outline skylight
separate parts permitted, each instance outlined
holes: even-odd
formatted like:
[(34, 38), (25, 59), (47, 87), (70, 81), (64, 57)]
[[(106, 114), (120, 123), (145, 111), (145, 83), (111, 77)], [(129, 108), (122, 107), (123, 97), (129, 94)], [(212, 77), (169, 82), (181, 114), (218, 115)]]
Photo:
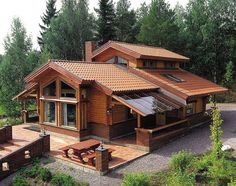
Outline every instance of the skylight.
[(184, 82), (184, 80), (175, 76), (176, 75), (170, 74), (163, 74), (161, 75), (168, 79), (175, 82), (179, 83)]

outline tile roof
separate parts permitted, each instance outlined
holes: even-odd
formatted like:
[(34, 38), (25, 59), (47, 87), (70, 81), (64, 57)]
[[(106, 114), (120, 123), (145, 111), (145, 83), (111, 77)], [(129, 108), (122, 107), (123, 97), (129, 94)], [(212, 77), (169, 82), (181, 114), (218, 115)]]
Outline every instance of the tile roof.
[[(227, 89), (207, 80), (181, 69), (170, 70), (164, 69), (145, 69), (141, 70), (137, 70), (140, 76), (142, 74), (146, 76), (149, 81), (154, 82), (161, 87), (166, 90), (178, 95), (179, 96), (185, 99), (190, 96), (205, 95), (216, 93), (224, 92), (228, 90)], [(165, 77), (164, 74), (168, 74), (172, 75), (177, 78), (182, 80), (182, 82), (176, 82)]]
[(184, 61), (188, 61), (190, 59), (186, 57), (168, 50), (163, 48), (150, 46), (145, 45), (133, 44), (120, 42), (114, 41), (110, 41), (106, 43), (93, 52), (93, 57), (97, 56), (98, 55), (103, 52), (109, 48), (113, 48), (121, 51), (122, 52), (126, 53), (136, 58), (148, 58), (153, 57), (151, 58), (174, 60)]
[(90, 81), (94, 81), (100, 85), (101, 85), (109, 89), (114, 92), (130, 91), (141, 90), (145, 90), (154, 89), (158, 88), (158, 86), (141, 78), (130, 72), (126, 69), (115, 64), (97, 63), (74, 62), (65, 61), (54, 60), (53, 63), (65, 69), (74, 75), (84, 80)]

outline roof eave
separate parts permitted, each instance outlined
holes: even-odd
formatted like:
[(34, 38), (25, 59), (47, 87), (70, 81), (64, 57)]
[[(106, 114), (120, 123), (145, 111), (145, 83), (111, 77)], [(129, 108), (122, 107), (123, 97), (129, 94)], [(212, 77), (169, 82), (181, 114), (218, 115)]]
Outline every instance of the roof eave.
[(168, 61), (173, 61), (182, 62), (186, 62), (190, 60), (191, 59), (186, 57), (180, 58), (170, 58), (158, 56), (143, 55), (142, 56), (141, 54), (139, 59), (154, 59)]

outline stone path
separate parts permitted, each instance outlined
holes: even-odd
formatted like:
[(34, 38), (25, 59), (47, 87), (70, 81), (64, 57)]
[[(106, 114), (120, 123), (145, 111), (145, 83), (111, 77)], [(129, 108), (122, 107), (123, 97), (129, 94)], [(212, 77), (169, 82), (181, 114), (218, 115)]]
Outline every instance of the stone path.
[[(184, 149), (186, 150), (190, 150), (195, 153), (201, 153), (206, 152), (209, 148), (211, 144), (209, 137), (210, 133), (209, 127), (205, 126), (194, 130), (187, 135), (172, 142), (153, 152), (152, 153), (126, 165), (112, 172), (106, 176), (100, 176), (88, 173), (83, 172), (58, 161), (52, 162), (46, 165), (55, 171), (58, 171), (70, 174), (71, 175), (79, 180), (89, 182), (91, 186), (116, 186), (120, 185), (123, 174), (130, 172), (141, 172), (139, 171), (148, 172), (156, 172), (167, 168), (170, 157), (173, 153), (177, 152)], [(224, 120), (223, 129), (223, 143), (231, 145), (236, 150), (236, 104), (219, 104), (219, 106), (222, 111), (222, 115)]]

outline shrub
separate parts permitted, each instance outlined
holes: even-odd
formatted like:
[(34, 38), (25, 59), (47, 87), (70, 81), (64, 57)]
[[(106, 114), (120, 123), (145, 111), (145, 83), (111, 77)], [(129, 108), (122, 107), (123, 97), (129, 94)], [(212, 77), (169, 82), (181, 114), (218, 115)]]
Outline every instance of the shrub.
[(196, 164), (197, 166), (197, 168), (199, 172), (206, 171), (208, 170), (211, 165), (212, 167), (212, 165), (215, 160), (214, 161), (214, 156), (210, 153), (208, 153), (206, 154), (199, 158), (199, 159)]
[(227, 186), (235, 186), (236, 184), (236, 179), (231, 179), (230, 184), (229, 182)]
[(70, 176), (63, 174), (57, 174), (53, 176), (50, 182), (52, 185), (59, 186), (79, 186), (80, 184), (76, 182), (74, 178)]
[(173, 171), (177, 171), (178, 173), (178, 171), (182, 172), (186, 171), (186, 169), (190, 168), (191, 166), (191, 169), (195, 161), (195, 158), (193, 154), (189, 152), (185, 151), (181, 151), (177, 153), (172, 156), (170, 162), (170, 167)]
[(27, 182), (26, 178), (23, 177), (19, 175), (14, 177), (12, 182), (12, 186), (29, 186), (29, 184)]
[(52, 174), (49, 169), (45, 168), (41, 168), (39, 171), (39, 173), (38, 178), (43, 181), (45, 182), (49, 182), (51, 179), (52, 178)]
[(217, 185), (226, 185), (230, 182), (230, 178), (233, 176), (234, 172), (234, 168), (231, 161), (226, 159), (227, 158), (223, 158), (219, 159), (212, 164), (212, 166), (210, 166), (208, 171), (207, 173), (208, 175), (211, 179), (212, 184)]
[(23, 176), (30, 178), (35, 178), (39, 175), (42, 168), (37, 164), (38, 165), (34, 165), (31, 169), (28, 168), (22, 171), (21, 174)]
[(192, 186), (196, 185), (195, 176), (194, 174), (188, 174), (184, 172), (180, 172), (180, 171), (169, 175), (167, 179), (167, 185), (170, 186)]
[(131, 174), (126, 174), (124, 177), (122, 184), (122, 186), (151, 186), (152, 184), (151, 185), (151, 180), (149, 176), (143, 173), (129, 173)]

